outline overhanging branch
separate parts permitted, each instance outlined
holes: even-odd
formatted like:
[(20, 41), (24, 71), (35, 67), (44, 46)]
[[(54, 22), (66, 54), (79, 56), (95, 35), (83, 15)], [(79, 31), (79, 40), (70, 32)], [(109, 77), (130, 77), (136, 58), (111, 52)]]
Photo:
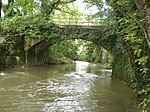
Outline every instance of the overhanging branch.
[[(46, 14), (48, 16), (52, 14), (53, 10), (59, 10), (63, 11), (57, 7), (60, 5), (71, 3), (75, 1), (77, 0), (74, 0), (64, 1), (58, 0), (58, 1), (54, 2), (50, 5), (47, 4), (46, 8), (45, 9), (46, 11), (42, 13), (41, 17), (40, 18), (37, 22), (41, 20), (44, 16)], [(66, 13), (68, 13), (67, 11)]]
[(149, 45), (150, 48), (150, 43), (147, 32), (146, 33), (146, 29), (142, 21), (141, 21), (132, 13), (128, 11), (125, 7), (120, 5), (116, 3), (115, 3), (112, 5), (111, 6), (116, 8), (118, 11), (132, 19), (141, 29), (142, 30)]

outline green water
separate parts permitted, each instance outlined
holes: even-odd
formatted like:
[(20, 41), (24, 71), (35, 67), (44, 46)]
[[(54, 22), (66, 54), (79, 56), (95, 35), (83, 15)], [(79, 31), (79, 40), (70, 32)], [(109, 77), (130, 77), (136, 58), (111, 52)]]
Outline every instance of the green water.
[(99, 65), (92, 64), (81, 62), (77, 62), (77, 64), (56, 65), (39, 67), (34, 67), (21, 69), (17, 68), (4, 70), (5, 71), (0, 71), (1, 75), (0, 76), (0, 112), (137, 112), (136, 98), (135, 95), (131, 89), (121, 82), (117, 80), (111, 78), (111, 70), (102, 69)]

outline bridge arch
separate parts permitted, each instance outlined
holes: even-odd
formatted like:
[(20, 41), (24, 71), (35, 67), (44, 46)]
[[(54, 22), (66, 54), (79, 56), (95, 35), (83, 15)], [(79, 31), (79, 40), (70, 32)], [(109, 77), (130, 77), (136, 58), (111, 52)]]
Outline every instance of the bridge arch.
[[(102, 42), (103, 34), (102, 27), (100, 26), (75, 26), (71, 25), (73, 26), (68, 25), (70, 26), (64, 26), (60, 27), (59, 26), (59, 31), (57, 26), (56, 29), (57, 27), (57, 31), (55, 30), (51, 31), (51, 33), (49, 34), (51, 38), (47, 39), (43, 39), (39, 41), (34, 43), (27, 51), (27, 63), (30, 65), (38, 65), (43, 64), (42, 62), (42, 58), (45, 53), (46, 55), (46, 51), (47, 53), (49, 47), (61, 41), (73, 39), (80, 39), (92, 42), (97, 45), (99, 44), (99, 40), (101, 40)], [(104, 45), (108, 46), (106, 44), (102, 44), (102, 47), (103, 47), (107, 50), (110, 50), (106, 48), (108, 47), (103, 46)], [(55, 28), (55, 27), (53, 28), (54, 30)]]
[[(126, 52), (121, 44), (117, 44), (119, 43), (116, 35), (109, 35), (108, 37), (108, 32), (111, 32), (109, 31), (104, 31), (102, 26), (87, 26), (89, 27), (81, 26), (75, 26), (71, 25), (73, 26), (66, 26), (56, 27), (54, 26), (51, 30), (49, 34), (50, 36), (50, 38), (46, 39), (42, 39), (31, 46), (27, 51), (27, 63), (30, 65), (42, 65), (43, 63), (43, 59), (40, 57), (44, 57), (44, 56), (48, 50), (49, 47), (57, 43), (58, 42), (68, 39), (80, 39), (93, 42), (93, 43), (102, 47), (108, 51), (113, 57), (114, 61), (113, 62), (113, 74), (115, 74), (115, 76), (122, 78), (122, 74), (124, 76), (123, 79), (125, 80), (129, 80), (131, 76), (127, 75), (128, 74), (132, 74), (127, 72), (131, 72), (133, 70), (125, 70), (127, 69), (126, 66), (129, 62), (129, 59)], [(57, 30), (54, 29), (56, 28)]]

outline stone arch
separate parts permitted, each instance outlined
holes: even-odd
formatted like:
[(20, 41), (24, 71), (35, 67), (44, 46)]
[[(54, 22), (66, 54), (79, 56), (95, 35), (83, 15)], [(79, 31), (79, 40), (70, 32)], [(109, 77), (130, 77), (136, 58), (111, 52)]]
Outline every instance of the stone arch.
[[(49, 47), (58, 42), (68, 39), (68, 40), (73, 39), (80, 39), (88, 41), (90, 41), (96, 44), (97, 40), (102, 36), (103, 30), (102, 32), (102, 28), (101, 26), (97, 27), (99, 26), (90, 26), (86, 27), (82, 26), (66, 26), (60, 27), (56, 26), (56, 32), (55, 30), (51, 30), (49, 35), (52, 37), (48, 39), (44, 39), (42, 40), (37, 42), (33, 45), (27, 50), (27, 64), (30, 65), (37, 65), (44, 64), (41, 59), (42, 59), (41, 57), (45, 54), (46, 54), (47, 51)], [(54, 28), (52, 29), (55, 29), (55, 25)]]
[[(129, 59), (126, 52), (121, 44), (122, 43), (118, 44), (119, 43), (116, 35), (112, 35), (106, 36), (108, 32), (104, 32), (102, 27), (90, 27), (68, 26), (62, 26), (64, 27), (59, 27), (59, 30), (55, 31), (51, 31), (49, 35), (51, 35), (54, 37), (44, 40), (44, 39), (36, 43), (28, 49), (27, 58), (29, 66), (30, 65), (40, 65), (45, 64), (41, 61), (43, 60), (41, 57), (46, 54), (47, 51), (49, 47), (58, 42), (68, 39), (81, 39), (93, 42), (94, 44), (99, 45), (104, 48), (112, 55), (114, 60), (113, 65), (113, 72), (114, 76), (116, 76), (122, 78), (122, 76), (124, 80), (129, 80), (131, 76), (126, 74), (132, 74), (128, 72), (130, 72), (133, 70), (128, 70), (127, 72), (126, 64), (129, 63)], [(119, 59), (123, 60), (121, 64), (121, 62)], [(53, 29), (55, 29), (54, 27)], [(119, 44), (119, 48), (118, 46)], [(58, 27), (57, 28), (58, 30)]]

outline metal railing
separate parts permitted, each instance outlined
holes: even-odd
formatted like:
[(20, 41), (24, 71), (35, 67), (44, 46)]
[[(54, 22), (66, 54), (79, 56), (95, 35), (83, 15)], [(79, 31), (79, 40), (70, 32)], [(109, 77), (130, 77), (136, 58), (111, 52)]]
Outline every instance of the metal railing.
[(68, 18), (62, 17), (53, 17), (52, 20), (55, 24), (64, 25), (70, 25), (85, 26), (100, 26), (101, 24), (100, 18), (99, 20), (98, 18), (94, 19), (89, 17), (82, 16), (78, 18), (76, 17), (72, 17)]

